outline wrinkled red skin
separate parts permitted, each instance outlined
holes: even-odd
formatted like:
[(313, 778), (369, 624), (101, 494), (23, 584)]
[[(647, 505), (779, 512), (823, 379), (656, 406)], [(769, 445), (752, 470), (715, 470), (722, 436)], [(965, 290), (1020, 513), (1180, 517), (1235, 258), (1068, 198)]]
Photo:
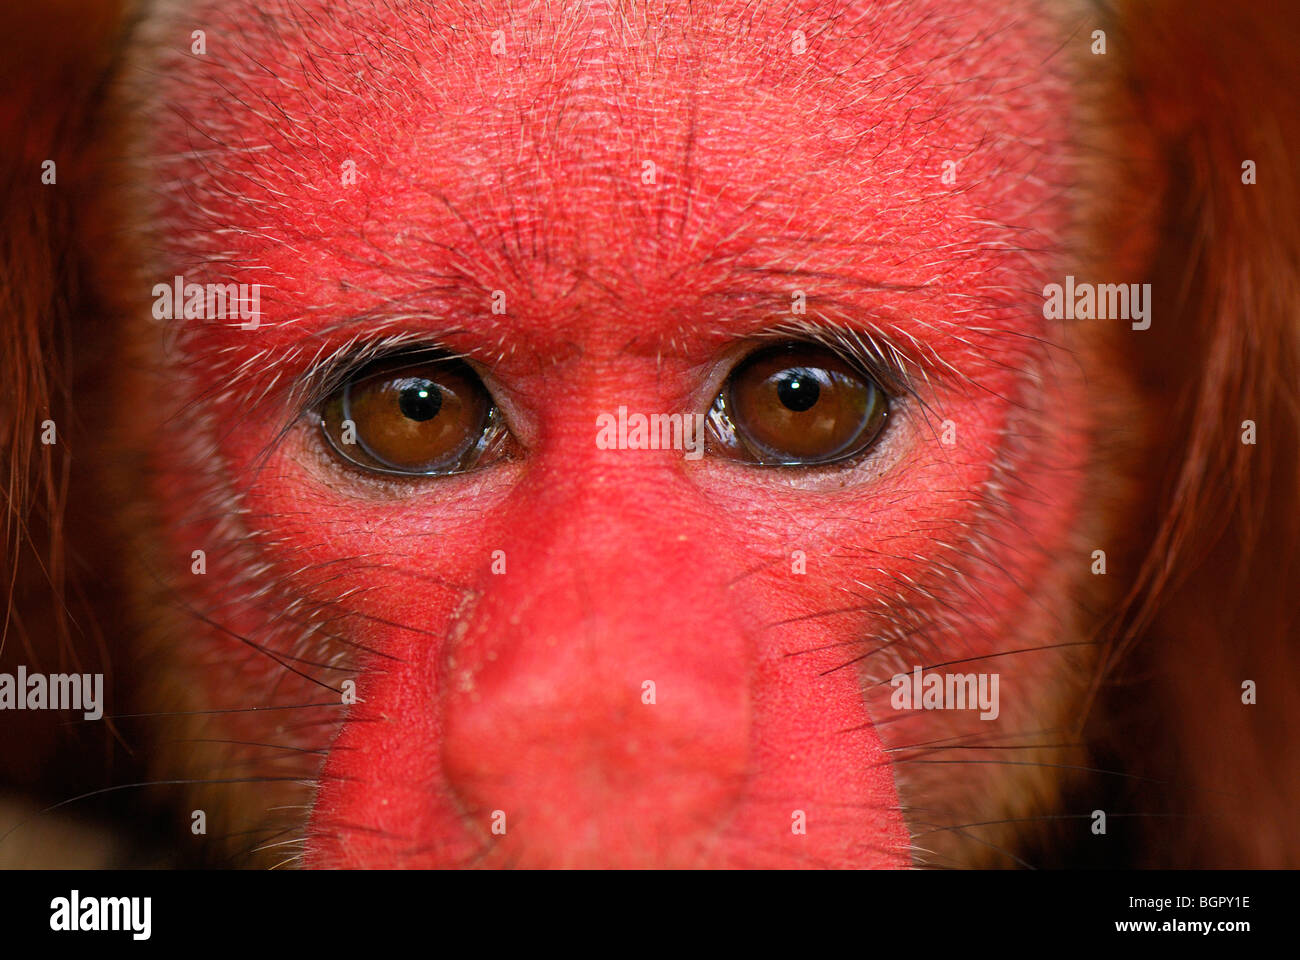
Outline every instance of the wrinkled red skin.
[[(1030, 397), (1020, 371), (1036, 362), (1047, 255), (1065, 228), (1067, 85), (1044, 66), (1062, 37), (1037, 15), (1005, 16), (1000, 2), (890, 9), (852, 3), (834, 23), (814, 4), (790, 16), (719, 11), (693, 24), (680, 12), (627, 23), (598, 6), (524, 26), (492, 12), (429, 29), (356, 4), (344, 22), (313, 1), (339, 50), (359, 28), (393, 34), (424, 62), (424, 77), (386, 61), (387, 78), (329, 58), (307, 40), (326, 27), (281, 25), (277, 41), (234, 3), (191, 18), (207, 31), (208, 55), (176, 60), (167, 73), (153, 148), (182, 189), (164, 191), (160, 277), (264, 283), (260, 329), (187, 320), (172, 375), (182, 396), (202, 399), (211, 451), (181, 454), (166, 433), (157, 454), (177, 557), (226, 533), (194, 517), (194, 502), (237, 505), (240, 576), (218, 561), (202, 585), (211, 600), (260, 586), (349, 612), (334, 627), (376, 652), (355, 659), (358, 694), (325, 760), (303, 860), (310, 866), (908, 866), (913, 855), (895, 778), (863, 669), (838, 669), (897, 621), (899, 584), (926, 582), (937, 543), (960, 542), (978, 521), (1018, 406), (1042, 416), (1004, 496), (1017, 524), (996, 536), (1001, 581), (972, 569), (983, 602), (955, 612), (909, 596), (915, 615), (947, 622), (896, 667), (995, 653), (1042, 619), (1025, 592), (1066, 534), (1076, 498), (1082, 412), (1068, 390)], [(923, 400), (959, 428), (960, 444), (942, 446), (914, 400), (898, 403), (883, 443), (862, 463), (807, 472), (760, 469), (668, 452), (598, 450), (594, 422), (602, 411), (704, 412), (751, 336), (789, 319), (793, 289), (808, 294), (808, 316), (872, 326), (917, 359)], [(326, 455), (308, 413), (261, 465), (257, 458), (294, 410), (289, 396), (262, 388), (355, 337), (413, 333), (469, 356), (500, 403), (518, 444), (515, 458), (462, 475), (393, 485), (369, 480)], [(190, 640), (214, 704), (259, 702), (284, 672), (217, 631)], [(252, 606), (224, 606), (238, 629), (268, 645), (285, 630)], [(1004, 702), (1035, 675), (1004, 678)], [(496, 28), (506, 28), (507, 56), (489, 52)], [(507, 314), (490, 313), (491, 290), (506, 291)], [(309, 85), (298, 70), (302, 50), (315, 50)], [(808, 33), (808, 52), (790, 52), (793, 28)], [(944, 160), (958, 162), (956, 186), (940, 182)], [(357, 162), (356, 184), (339, 184), (345, 160)], [(807, 553), (807, 574), (791, 572), (794, 550)], [(506, 573), (491, 573), (492, 551), (505, 551)], [(657, 163), (656, 184), (641, 182), (645, 159)], [(492, 834), (494, 810), (505, 813), (506, 834)], [(187, 50), (189, 19), (173, 44)]]

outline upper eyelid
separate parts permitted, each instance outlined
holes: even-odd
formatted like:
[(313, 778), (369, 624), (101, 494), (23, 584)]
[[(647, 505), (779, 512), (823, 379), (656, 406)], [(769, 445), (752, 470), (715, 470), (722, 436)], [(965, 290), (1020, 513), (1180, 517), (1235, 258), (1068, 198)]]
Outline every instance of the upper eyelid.
[(292, 404), (299, 416), (316, 408), (368, 366), (389, 359), (410, 358), (413, 363), (423, 358), (443, 361), (467, 359), (464, 354), (447, 349), (427, 337), (416, 338), (408, 335), (396, 335), (361, 343), (351, 343), (314, 362), (295, 379)]
[[(936, 355), (932, 366), (905, 352), (899, 347), (897, 337), (815, 317), (785, 320), (750, 338), (759, 343), (784, 340), (819, 345), (838, 355), (871, 377), (884, 392), (891, 406), (891, 419), (896, 425), (899, 415), (910, 409), (928, 422), (942, 420), (941, 411), (936, 408), (931, 371), (941, 374), (953, 369)], [(808, 469), (835, 469), (851, 461), (813, 466)], [(886, 425), (885, 433), (897, 428)], [(918, 343), (918, 354), (924, 348)]]
[(929, 375), (921, 364), (903, 352), (892, 339), (883, 335), (814, 319), (787, 320), (752, 337), (758, 343), (783, 340), (798, 343), (818, 345), (832, 352), (869, 375), (891, 399), (911, 398), (920, 401), (919, 393), (929, 382)]
[[(820, 345), (862, 369), (892, 398), (915, 397), (922, 381), (929, 382), (924, 370), (884, 336), (816, 320), (785, 321), (750, 338), (756, 345), (783, 339), (798, 343)], [(426, 335), (394, 334), (367, 341), (353, 341), (316, 360), (296, 378), (292, 386), (293, 419), (316, 408), (368, 365), (390, 358), (410, 356), (414, 362), (423, 355), (442, 360), (467, 360), (467, 354), (448, 349)]]
[(256, 400), (255, 406), (274, 401), (278, 405), (283, 402), (287, 408), (278, 428), (258, 456), (258, 462), (265, 462), (304, 417), (319, 409), (325, 401), (367, 365), (386, 358), (409, 354), (417, 357), (423, 353), (445, 360), (465, 360), (465, 354), (445, 348), (427, 334), (397, 333), (368, 339), (357, 337), (327, 353), (323, 350), (310, 361), (306, 369), (294, 376), (287, 385), (277, 390), (267, 387)]

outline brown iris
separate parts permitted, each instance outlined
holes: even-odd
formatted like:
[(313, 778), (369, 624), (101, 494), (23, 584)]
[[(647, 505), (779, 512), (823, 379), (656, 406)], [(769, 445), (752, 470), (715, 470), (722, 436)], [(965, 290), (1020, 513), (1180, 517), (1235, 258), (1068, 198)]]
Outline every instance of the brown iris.
[(447, 473), (470, 468), (487, 440), (494, 407), (486, 390), (475, 374), (460, 360), (438, 358), (413, 361), (409, 358), (381, 362), (367, 367), (337, 390), (326, 402), (322, 413), (322, 427), (332, 447), (344, 458), (357, 465), (381, 472), (417, 475)]
[(888, 401), (882, 389), (868, 376), (830, 350), (815, 345), (785, 344), (758, 351), (744, 360), (733, 373), (714, 410), (713, 421), (725, 450), (736, 458), (769, 465), (809, 465), (845, 460), (864, 450), (879, 436), (888, 413)]

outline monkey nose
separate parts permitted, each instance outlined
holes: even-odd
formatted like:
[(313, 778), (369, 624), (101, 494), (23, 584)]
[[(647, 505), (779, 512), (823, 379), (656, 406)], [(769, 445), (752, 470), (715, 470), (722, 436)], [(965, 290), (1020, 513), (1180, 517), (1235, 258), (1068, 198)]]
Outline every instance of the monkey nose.
[(743, 787), (750, 751), (750, 642), (719, 600), (726, 590), (702, 572), (697, 544), (675, 541), (675, 548), (655, 543), (653, 568), (628, 550), (560, 567), (538, 557), (532, 577), (523, 557), (507, 577), (487, 588), (468, 631), (447, 653), (443, 674), (444, 770), (467, 822), (514, 863), (536, 866), (685, 866), (702, 861), (725, 828)]

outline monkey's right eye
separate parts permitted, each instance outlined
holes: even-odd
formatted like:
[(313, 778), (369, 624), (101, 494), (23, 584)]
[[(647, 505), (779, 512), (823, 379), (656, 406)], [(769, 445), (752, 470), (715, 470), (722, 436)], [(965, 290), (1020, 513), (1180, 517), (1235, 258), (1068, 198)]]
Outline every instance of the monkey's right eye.
[(327, 399), (322, 410), (321, 427), (330, 445), (345, 461), (370, 471), (394, 475), (427, 476), (462, 472), (478, 464), (487, 452), (497, 449), (505, 433), (498, 411), (483, 383), (463, 361), (451, 358), (406, 358), (383, 360), (363, 368)]

